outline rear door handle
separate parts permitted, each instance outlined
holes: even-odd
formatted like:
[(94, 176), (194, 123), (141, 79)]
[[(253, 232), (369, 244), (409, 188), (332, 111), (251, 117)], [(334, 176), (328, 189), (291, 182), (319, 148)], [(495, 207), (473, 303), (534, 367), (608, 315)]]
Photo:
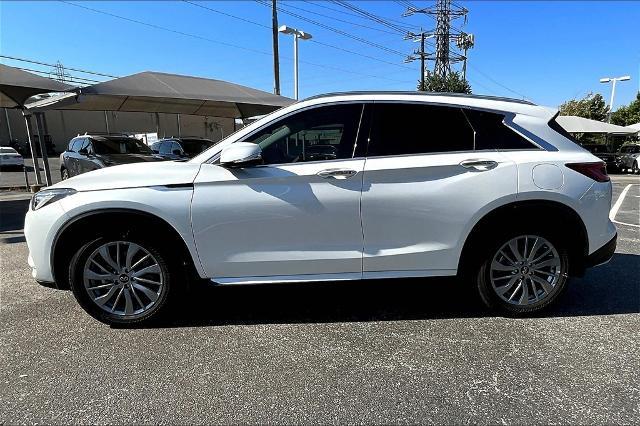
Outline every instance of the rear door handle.
[(472, 169), (478, 171), (487, 171), (493, 169), (498, 166), (498, 162), (492, 160), (474, 159), (469, 160), (461, 161), (460, 166), (468, 169)]
[(347, 179), (357, 174), (357, 170), (336, 168), (337, 169), (329, 169), (323, 170), (317, 173), (317, 175), (323, 178)]

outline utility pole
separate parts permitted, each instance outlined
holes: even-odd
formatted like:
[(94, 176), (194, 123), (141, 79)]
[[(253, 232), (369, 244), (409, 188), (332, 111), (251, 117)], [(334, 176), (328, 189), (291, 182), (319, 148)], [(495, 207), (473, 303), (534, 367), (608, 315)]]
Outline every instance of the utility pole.
[(425, 61), (429, 55), (425, 50), (425, 41), (428, 36), (428, 33), (422, 31), (419, 33), (408, 32), (403, 39), (407, 40), (420, 41), (420, 50), (414, 50), (413, 54), (407, 57), (404, 62), (407, 63), (412, 62), (419, 59), (421, 64), (420, 69), (420, 83), (419, 90), (425, 90), (425, 76), (426, 72), (425, 65)]
[(279, 65), (279, 52), (278, 37), (279, 33), (278, 28), (277, 7), (276, 0), (272, 0), (272, 30), (273, 52), (274, 81), (274, 94), (280, 95), (280, 88)]

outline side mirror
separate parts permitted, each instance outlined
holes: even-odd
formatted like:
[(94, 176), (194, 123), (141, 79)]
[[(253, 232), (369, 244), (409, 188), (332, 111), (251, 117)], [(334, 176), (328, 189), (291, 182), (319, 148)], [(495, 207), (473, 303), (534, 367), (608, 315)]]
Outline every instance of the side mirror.
[(231, 168), (246, 167), (262, 163), (262, 151), (259, 145), (253, 143), (243, 142), (236, 142), (227, 147), (222, 150), (220, 158), (220, 165)]

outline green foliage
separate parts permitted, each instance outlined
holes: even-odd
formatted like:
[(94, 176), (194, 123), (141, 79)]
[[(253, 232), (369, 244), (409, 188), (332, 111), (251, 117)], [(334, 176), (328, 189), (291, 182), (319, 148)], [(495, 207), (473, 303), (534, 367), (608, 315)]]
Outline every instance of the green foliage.
[(599, 121), (605, 121), (608, 115), (609, 109), (601, 94), (597, 94), (589, 93), (585, 98), (577, 100), (573, 99), (564, 103), (560, 107), (560, 115), (575, 116), (586, 118)]
[(611, 118), (611, 123), (622, 126), (627, 126), (635, 124), (640, 122), (640, 92), (637, 93), (636, 99), (626, 106), (622, 106), (612, 113)]
[(452, 72), (443, 77), (440, 76), (428, 71), (425, 77), (425, 82), (424, 87), (421, 86), (421, 82), (419, 80), (417, 87), (417, 91), (443, 92), (456, 93), (462, 93), (471, 94), (472, 92), (471, 87), (466, 79), (463, 78), (459, 72)]
[[(590, 93), (582, 99), (572, 99), (562, 104), (559, 109), (560, 115), (575, 116), (586, 118), (598, 121), (606, 121), (608, 115), (609, 109), (602, 95)], [(574, 138), (581, 143), (606, 143), (606, 136), (599, 134), (594, 134), (574, 133)]]

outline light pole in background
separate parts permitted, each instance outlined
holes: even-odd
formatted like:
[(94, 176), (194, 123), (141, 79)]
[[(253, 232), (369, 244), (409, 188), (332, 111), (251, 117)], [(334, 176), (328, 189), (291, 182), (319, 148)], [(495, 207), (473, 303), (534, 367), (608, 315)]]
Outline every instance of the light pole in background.
[(311, 34), (283, 25), (277, 30), (281, 33), (286, 34), (293, 35), (294, 39), (294, 98), (298, 101), (298, 39), (307, 40), (312, 38)]
[(609, 107), (608, 121), (610, 124), (611, 118), (611, 116), (613, 108), (615, 93), (616, 83), (619, 81), (627, 81), (631, 79), (631, 77), (627, 75), (628, 76), (624, 76), (615, 78), (608, 78), (610, 77), (600, 79), (600, 83), (607, 83), (611, 82), (612, 84), (612, 88)]

